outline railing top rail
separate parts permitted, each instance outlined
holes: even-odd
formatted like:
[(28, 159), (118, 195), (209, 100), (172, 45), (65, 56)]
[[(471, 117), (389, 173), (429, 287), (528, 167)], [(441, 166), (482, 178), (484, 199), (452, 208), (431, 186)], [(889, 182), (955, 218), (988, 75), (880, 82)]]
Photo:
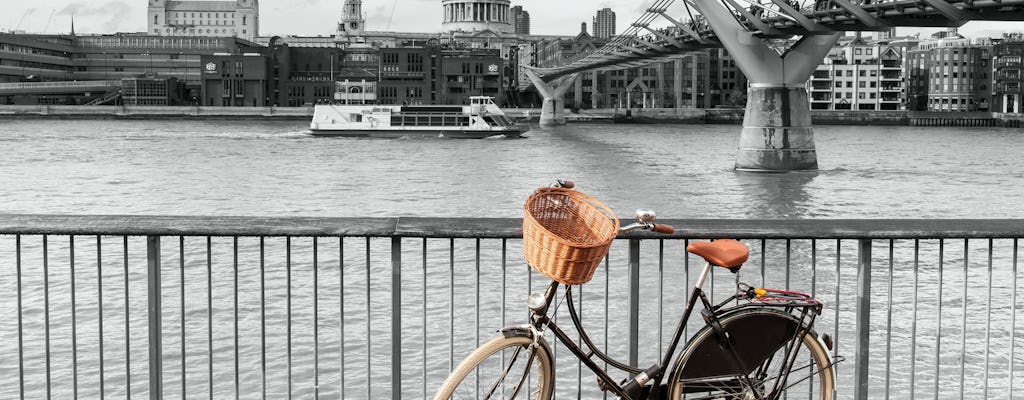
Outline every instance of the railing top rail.
[[(420, 217), (367, 218), (295, 217), (92, 215), (62, 215), (0, 214), (0, 234), (48, 235), (205, 236), (319, 236), (460, 238), (521, 238), (521, 220), (517, 218), (442, 218)], [(799, 239), (818, 238), (841, 239), (929, 239), (952, 238), (1024, 238), (1024, 219), (737, 219), (666, 219), (659, 221), (676, 227), (676, 234), (668, 235), (637, 231), (621, 236), (625, 238), (675, 238), (698, 239), (725, 237), (744, 239)]]

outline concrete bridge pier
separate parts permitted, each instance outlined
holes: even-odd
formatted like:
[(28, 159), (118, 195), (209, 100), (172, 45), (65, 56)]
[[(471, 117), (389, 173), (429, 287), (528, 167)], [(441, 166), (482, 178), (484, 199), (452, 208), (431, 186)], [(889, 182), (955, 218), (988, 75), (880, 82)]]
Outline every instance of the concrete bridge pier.
[(550, 126), (560, 126), (566, 124), (565, 107), (564, 95), (576, 82), (579, 73), (575, 73), (558, 79), (551, 83), (545, 82), (529, 68), (525, 68), (526, 74), (535, 86), (543, 98), (539, 123), (541, 127)]
[(751, 83), (748, 88), (748, 94), (745, 114), (734, 169), (752, 171), (769, 171), (814, 170), (818, 168), (807, 90), (803, 85), (795, 86), (780, 84)]
[(805, 36), (781, 54), (738, 24), (731, 11), (717, 0), (694, 0), (697, 7), (726, 49), (749, 80), (747, 106), (735, 166), (736, 170), (766, 171), (816, 170), (818, 166), (811, 122), (808, 96), (805, 84), (827, 53), (838, 40), (841, 32)]

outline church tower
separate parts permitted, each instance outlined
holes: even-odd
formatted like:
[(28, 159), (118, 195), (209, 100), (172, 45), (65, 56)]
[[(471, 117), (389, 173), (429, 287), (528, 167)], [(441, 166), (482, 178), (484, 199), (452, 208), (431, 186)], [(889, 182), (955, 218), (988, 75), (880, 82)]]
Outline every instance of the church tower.
[(365, 31), (365, 19), (362, 12), (362, 0), (346, 0), (343, 8), (341, 21), (338, 27), (338, 37), (362, 37)]
[(166, 2), (163, 0), (150, 0), (148, 3), (147, 15), (148, 13), (147, 32), (150, 34), (161, 34), (165, 32), (165, 28), (167, 24), (166, 17)]
[(237, 35), (248, 40), (252, 40), (259, 35), (259, 25), (260, 21), (258, 0), (236, 0), (236, 19)]

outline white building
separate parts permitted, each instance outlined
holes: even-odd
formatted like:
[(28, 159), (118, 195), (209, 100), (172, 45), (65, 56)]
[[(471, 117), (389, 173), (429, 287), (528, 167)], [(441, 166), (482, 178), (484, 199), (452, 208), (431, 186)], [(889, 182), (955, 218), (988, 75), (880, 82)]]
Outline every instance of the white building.
[(214, 1), (199, 1), (149, 0), (147, 17), (148, 33), (155, 35), (172, 36), (236, 37), (252, 40), (259, 36), (259, 11), (258, 0)]
[(900, 48), (883, 42), (869, 43), (858, 35), (845, 43), (834, 47), (822, 64), (818, 66), (807, 84), (812, 110), (901, 110), (903, 94), (903, 75), (902, 71), (903, 55)]

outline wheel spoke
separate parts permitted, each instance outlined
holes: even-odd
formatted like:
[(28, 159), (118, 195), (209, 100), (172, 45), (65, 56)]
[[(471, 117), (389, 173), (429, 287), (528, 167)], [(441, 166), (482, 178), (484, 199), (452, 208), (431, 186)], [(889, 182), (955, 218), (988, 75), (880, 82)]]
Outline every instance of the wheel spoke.
[[(504, 369), (501, 374), (492, 386), (485, 399), (490, 399), (500, 385), (508, 374), (517, 359), (522, 349), (521, 347), (516, 349), (507, 365)], [(527, 366), (527, 374), (529, 369), (529, 363)], [(528, 375), (524, 374), (524, 378)]]
[(515, 387), (511, 397), (511, 399), (515, 399), (518, 395), (519, 392), (528, 379), (530, 370), (533, 363), (534, 355), (531, 351), (530, 355), (526, 365), (525, 370), (519, 382)]

